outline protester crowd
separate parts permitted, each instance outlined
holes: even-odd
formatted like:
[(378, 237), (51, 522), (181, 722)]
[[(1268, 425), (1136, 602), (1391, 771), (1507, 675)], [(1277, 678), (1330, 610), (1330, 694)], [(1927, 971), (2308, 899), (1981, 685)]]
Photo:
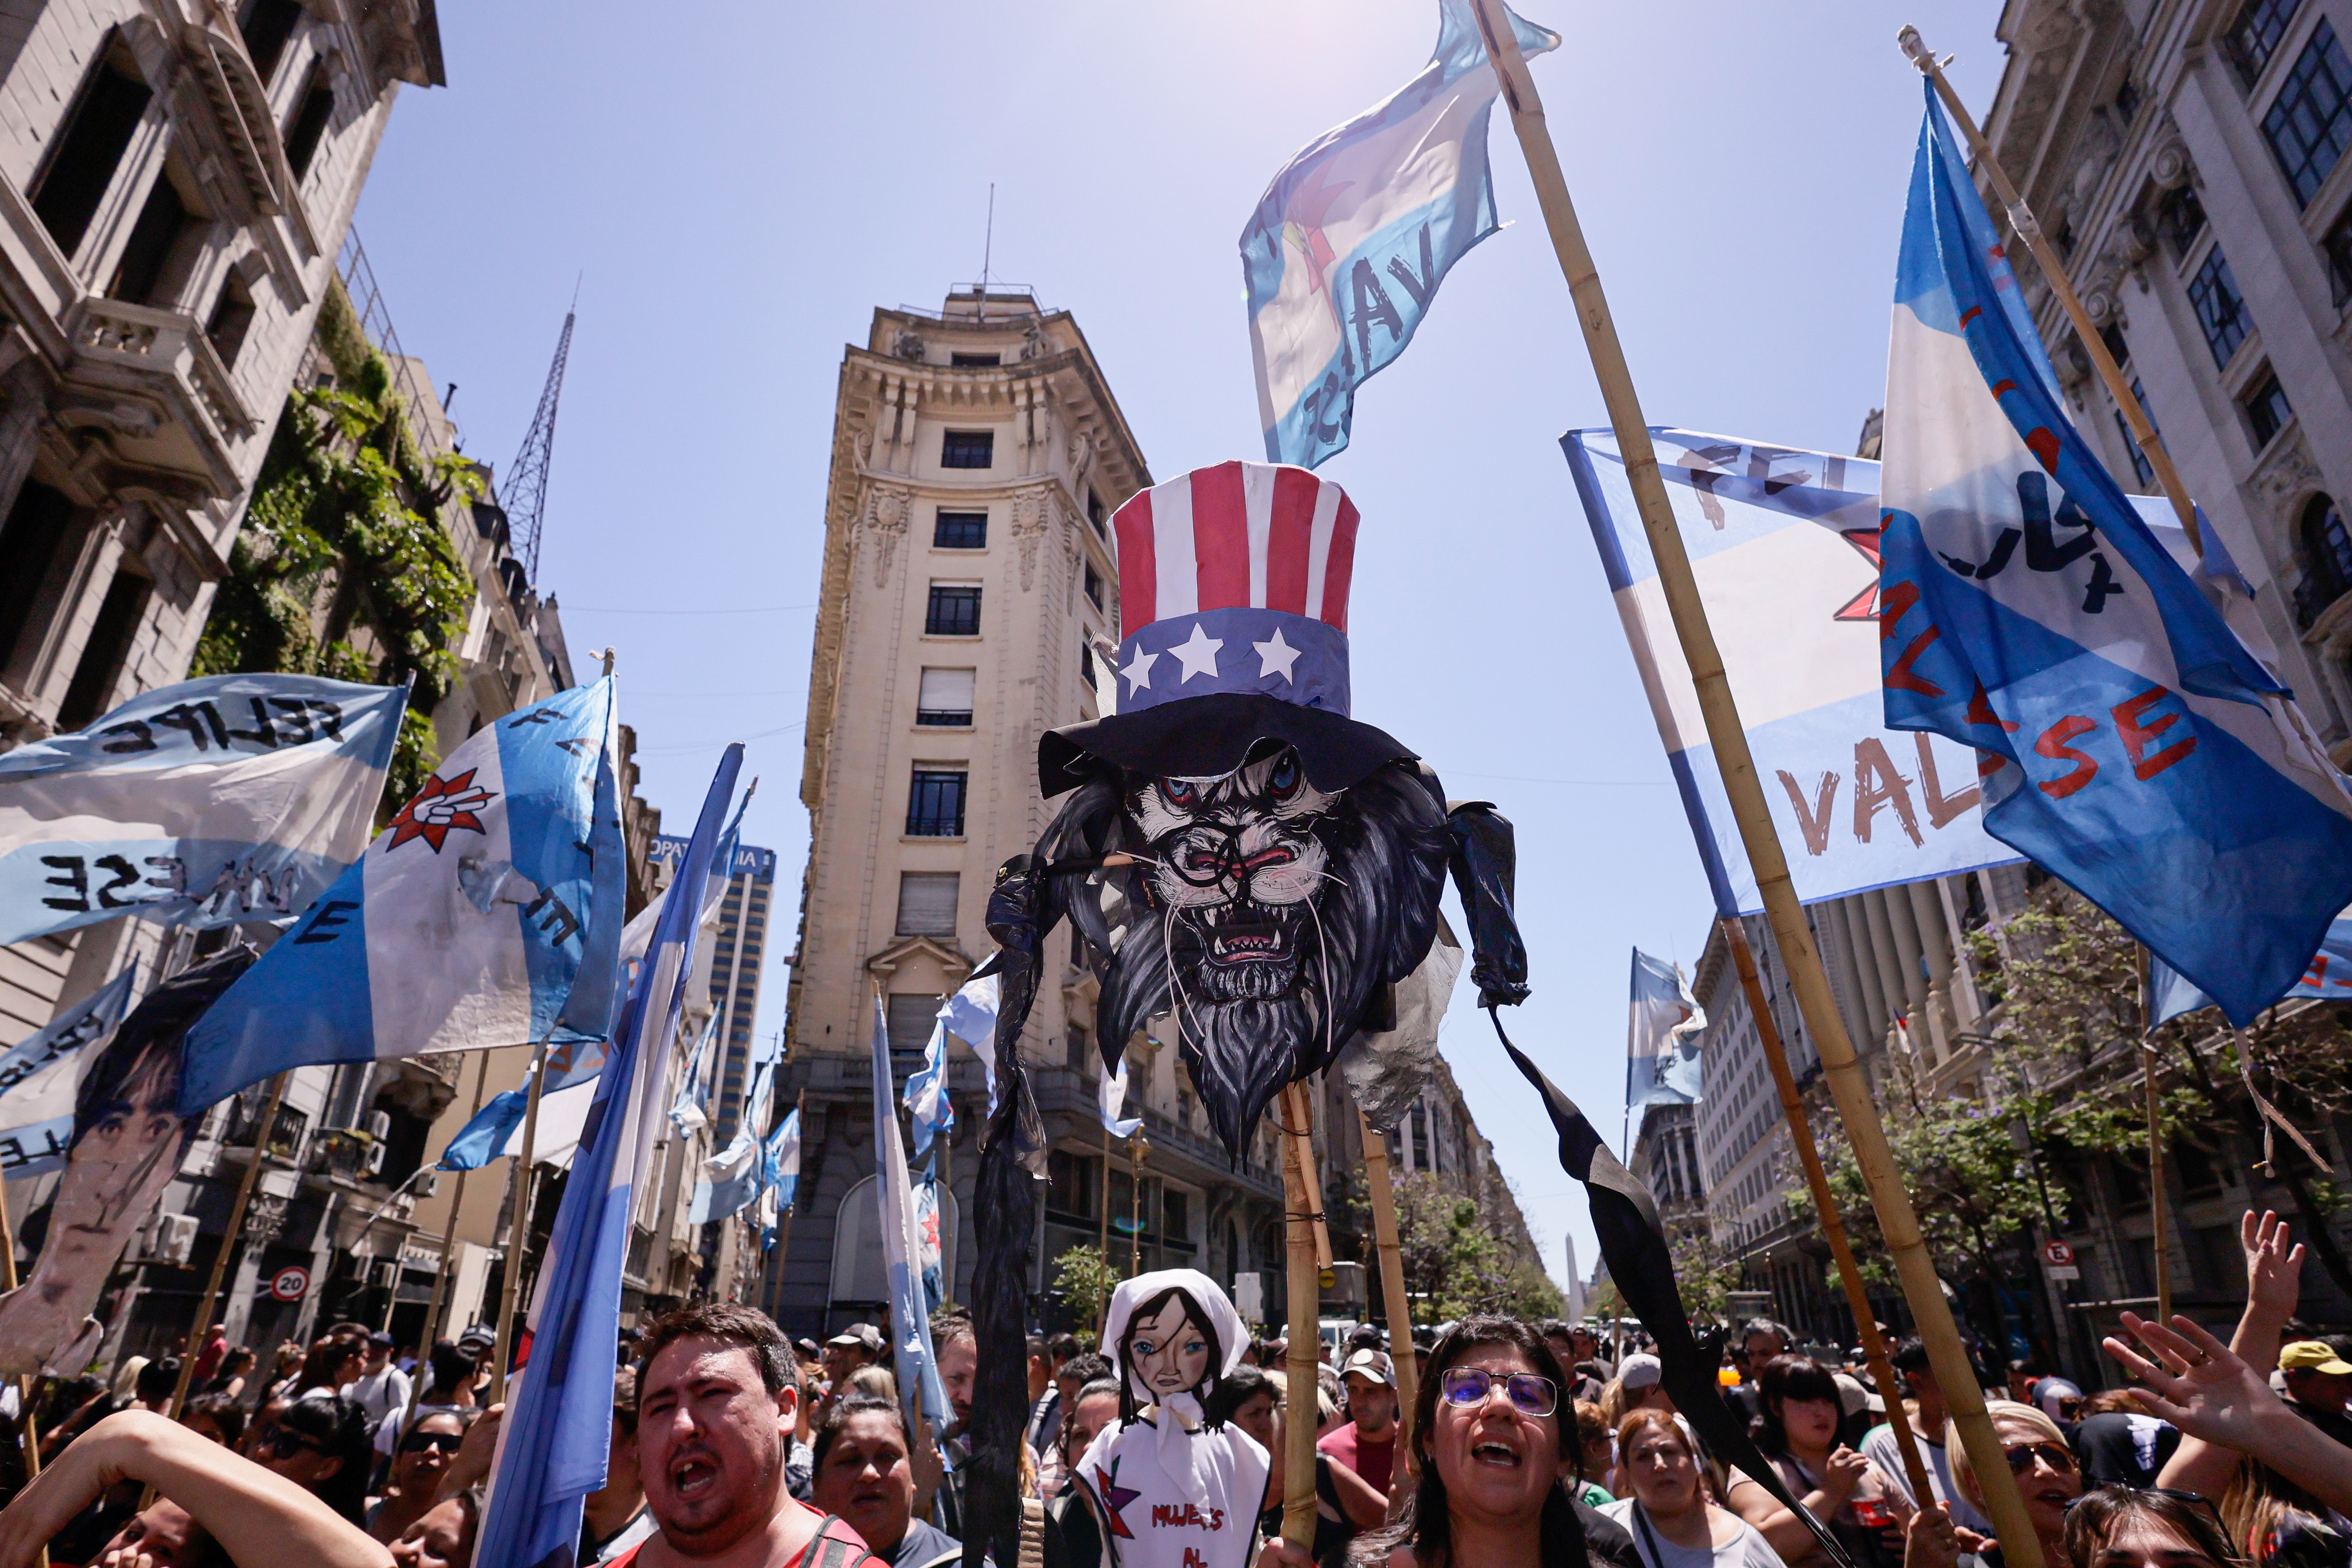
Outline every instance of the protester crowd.
[[(1383, 1335), (1369, 1325), (1320, 1352), (1311, 1546), (1283, 1544), (1288, 1346), (1259, 1340), (1210, 1391), (1200, 1426), (1244, 1434), (1266, 1458), (1256, 1568), (2005, 1568), (1984, 1497), (1919, 1342), (1896, 1345), (1899, 1409), (1874, 1391), (1859, 1352), (1801, 1354), (1780, 1325), (1758, 1320), (1727, 1348), (1719, 1384), (1773, 1475), (1751, 1477), (1707, 1448), (1666, 1393), (1657, 1355), (1584, 1325), (1477, 1317), (1414, 1336), (1418, 1394), (1410, 1453), (1400, 1453), (1398, 1375)], [(474, 1327), (409, 1366), (386, 1334), (341, 1323), (309, 1346), (280, 1345), (267, 1371), (215, 1331), (198, 1350), (175, 1420), (180, 1359), (128, 1357), (107, 1379), (48, 1380), (33, 1401), (43, 1469), (0, 1510), (0, 1568), (99, 1568), (470, 1567), (503, 1405), (488, 1404), (494, 1335)], [(962, 1477), (978, 1351), (968, 1318), (949, 1310), (930, 1323), (949, 1423), (909, 1432), (882, 1331), (866, 1323), (795, 1345), (764, 1315), (737, 1304), (686, 1306), (623, 1338), (606, 1486), (587, 1497), (576, 1562), (628, 1567), (936, 1568), (962, 1560)], [(2352, 1568), (2352, 1345), (2306, 1332), (2294, 1320), (2303, 1253), (2274, 1216), (2248, 1215), (2242, 1227), (2248, 1300), (2227, 1342), (2183, 1316), (2166, 1326), (2123, 1315), (2129, 1338), (2105, 1346), (2134, 1386), (2094, 1394), (2020, 1361), (1984, 1395), (2049, 1568)], [(1121, 1530), (1078, 1476), (1079, 1461), (1122, 1417), (1113, 1363), (1062, 1334), (1030, 1341), (1024, 1476), (1049, 1568), (1104, 1568), (1122, 1562)], [(1902, 1422), (1925, 1464), (1928, 1498), (1907, 1481), (1894, 1422)], [(13, 1389), (0, 1414), (22, 1423)]]

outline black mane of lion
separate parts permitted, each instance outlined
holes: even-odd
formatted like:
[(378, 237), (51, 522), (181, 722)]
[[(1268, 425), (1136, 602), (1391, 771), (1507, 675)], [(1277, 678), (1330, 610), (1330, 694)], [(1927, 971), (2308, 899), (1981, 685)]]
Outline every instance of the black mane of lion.
[[(1284, 996), (1208, 1002), (1190, 984), (1180, 994), (1169, 965), (1183, 952), (1168, 939), (1169, 909), (1159, 901), (1147, 869), (1055, 868), (1053, 876), (1073, 923), (1091, 946), (1101, 989), (1097, 1016), (1097, 1042), (1107, 1066), (1115, 1068), (1127, 1041), (1151, 1018), (1173, 1014), (1179, 1044), (1213, 1128), (1236, 1159), (1262, 1111), (1285, 1084), (1326, 1066), (1349, 1041), (1381, 990), (1411, 974), (1432, 946), (1451, 844), (1444, 803), (1433, 779), (1409, 762), (1383, 765), (1343, 792), (1312, 829), (1328, 850), (1329, 880), (1318, 903), (1295, 986)], [(1083, 840), (1097, 855), (1147, 849), (1119, 803), (1145, 782), (1139, 774), (1098, 777), (1072, 795), (1045, 837), (1064, 844)], [(1104, 910), (1106, 885), (1123, 920)]]

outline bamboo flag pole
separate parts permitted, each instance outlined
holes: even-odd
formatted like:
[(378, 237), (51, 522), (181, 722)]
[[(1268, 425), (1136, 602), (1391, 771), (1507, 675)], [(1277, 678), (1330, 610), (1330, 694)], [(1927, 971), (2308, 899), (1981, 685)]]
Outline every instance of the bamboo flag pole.
[(1412, 1424), (1417, 1402), (1418, 1369), (1412, 1354), (1410, 1302), (1406, 1294), (1391, 1172), (1385, 1135), (1375, 1131), (1358, 1111), (1374, 1225), (1375, 1242), (1399, 1405), (1399, 1453), (1412, 1458)]
[(2168, 1324), (2172, 1314), (2172, 1292), (2166, 1226), (2165, 1167), (2160, 1099), (2155, 1072), (2156, 1050), (2144, 1041), (2140, 1048), (2143, 1069), (2147, 1126), (2147, 1161), (2155, 1275), (2158, 1301), (2157, 1321)]
[(1316, 1441), (1319, 1402), (1318, 1364), (1320, 1287), (1312, 1220), (1321, 1210), (1319, 1194), (1311, 1191), (1312, 1167), (1306, 1159), (1313, 1103), (1302, 1085), (1286, 1085), (1277, 1100), (1283, 1139), (1286, 1209), (1287, 1330), (1283, 1539), (1303, 1550), (1311, 1549), (1316, 1526)]
[(2073, 287), (2063, 261), (2049, 243), (2032, 211), (2001, 166), (1992, 148), (1942, 72), (1942, 67), (1916, 28), (1906, 25), (1898, 33), (1898, 46), (1934, 86), (1941, 102), (1960, 129), (1980, 169), (1990, 180), (2015, 232), (2022, 238), (2056, 296), (2200, 558), (2205, 552), (2191, 500), (2159, 436)]
[[(33, 1403), (36, 1380), (30, 1374), (18, 1380), (20, 1404), (19, 1439), (27, 1482), (40, 1474), (40, 1458)], [(6, 1200), (5, 1179), (0, 1179), (0, 1288), (13, 1292), (20, 1284), (15, 1255), (15, 1237)], [(40, 1558), (41, 1568), (47, 1568), (47, 1548), (43, 1548)]]
[(1663, 481), (1630, 372), (1544, 121), (1539, 99), (1500, 0), (1474, 0), (1480, 26), (1538, 193), (1546, 224), (1572, 297), (1703, 716), (1774, 936), (1880, 1221), (1880, 1226), (1955, 1426), (1980, 1480), (2008, 1568), (2044, 1568), (2044, 1557), (1992, 1423), (1875, 1110), (1869, 1083), (1844, 1028), (1776, 834), (1746, 735)]
[(1931, 1480), (1908, 1421), (1903, 1418), (1903, 1386), (1896, 1376), (1878, 1327), (1818, 1150), (1741, 920), (1728, 917), (1721, 921), (1782, 1107), (1826, 1238), (1831, 1248), (1873, 1379), (1877, 1384), (1914, 1498), (1932, 1497)]
[[(414, 1419), (430, 1363), (430, 1352), (436, 1339), (445, 1301), (456, 1232), (463, 1205), (469, 1171), (458, 1171), (439, 1250), (439, 1259), (433, 1289), (420, 1335), (415, 1368), (411, 1377), (411, 1391), (407, 1408), (403, 1415), (404, 1426)], [(478, 1052), (477, 1079), (468, 1121), (478, 1113), (484, 1099), (489, 1052)]]
[(543, 1038), (536, 1049), (527, 1107), (523, 1140), (514, 1179), (515, 1207), (510, 1225), (508, 1254), (502, 1274), (500, 1309), (493, 1354), (492, 1403), (504, 1400), (523, 1255), (528, 1236), (535, 1173), (535, 1138), (547, 1063), (549, 1041)]
[(257, 1131), (251, 1155), (229, 1212), (205, 1289), (197, 1304), (197, 1315), (168, 1408), (175, 1417), (183, 1411), (197, 1353), (212, 1324), (215, 1303), (223, 1286), (227, 1262), (237, 1240), (287, 1085), (289, 1073), (282, 1070), (272, 1079)]

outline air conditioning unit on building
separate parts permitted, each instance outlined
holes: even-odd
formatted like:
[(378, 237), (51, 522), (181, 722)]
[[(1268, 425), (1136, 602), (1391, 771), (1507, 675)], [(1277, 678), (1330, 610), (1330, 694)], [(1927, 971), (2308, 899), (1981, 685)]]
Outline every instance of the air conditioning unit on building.
[(391, 1118), (388, 1111), (378, 1110), (370, 1114), (364, 1125), (364, 1130), (372, 1140), (381, 1142), (388, 1137), (391, 1127)]
[(370, 1272), (370, 1285), (373, 1288), (391, 1289), (396, 1288), (399, 1282), (402, 1268), (399, 1258), (379, 1259), (372, 1265)]
[(381, 1172), (385, 1159), (386, 1146), (380, 1139), (370, 1142), (363, 1156), (362, 1168), (367, 1174), (373, 1175)]
[(134, 1261), (169, 1267), (187, 1267), (198, 1232), (198, 1219), (193, 1215), (157, 1213), (143, 1221), (136, 1234)]

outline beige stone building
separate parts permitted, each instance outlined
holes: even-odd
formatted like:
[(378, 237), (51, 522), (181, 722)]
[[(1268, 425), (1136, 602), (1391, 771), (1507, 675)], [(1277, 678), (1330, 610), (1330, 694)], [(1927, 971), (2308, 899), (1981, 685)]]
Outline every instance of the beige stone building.
[[(1055, 807), (1037, 795), (1036, 743), (1045, 730), (1097, 716), (1112, 686), (1106, 659), (1120, 635), (1110, 513), (1150, 479), (1140, 450), (1076, 321), (1021, 291), (960, 289), (939, 311), (877, 310), (866, 342), (849, 347), (841, 368), (802, 794), (813, 821), (779, 1097), (803, 1096), (802, 1195), (777, 1279), (775, 1307), (795, 1333), (877, 1314), (884, 1291), (874, 1228), (870, 1039), (877, 993), (883, 1000), (899, 1084), (922, 1048), (938, 1006), (993, 946), (982, 922), (996, 868), (1034, 845)], [(1143, 1047), (1130, 1068), (1129, 1114), (1142, 1110), (1150, 1148), (1138, 1200), (1123, 1148), (1112, 1151), (1110, 1195), (1121, 1219), (1139, 1223), (1144, 1264), (1189, 1262), (1228, 1279), (1278, 1203), (1278, 1179), (1261, 1163), (1235, 1172), (1208, 1132), (1174, 1053)], [(1045, 980), (1021, 1044), (1054, 1143), (1042, 1258), (1097, 1237), (1103, 1218), (1103, 1135), (1094, 1109), (1099, 1064), (1091, 1036), (1095, 988), (1057, 931)], [(950, 1190), (969, 1199), (986, 1102), (978, 1062), (957, 1045), (950, 1077), (961, 1122), (945, 1161)], [(953, 1243), (961, 1203), (947, 1216), (953, 1298), (967, 1295), (973, 1259)]]

